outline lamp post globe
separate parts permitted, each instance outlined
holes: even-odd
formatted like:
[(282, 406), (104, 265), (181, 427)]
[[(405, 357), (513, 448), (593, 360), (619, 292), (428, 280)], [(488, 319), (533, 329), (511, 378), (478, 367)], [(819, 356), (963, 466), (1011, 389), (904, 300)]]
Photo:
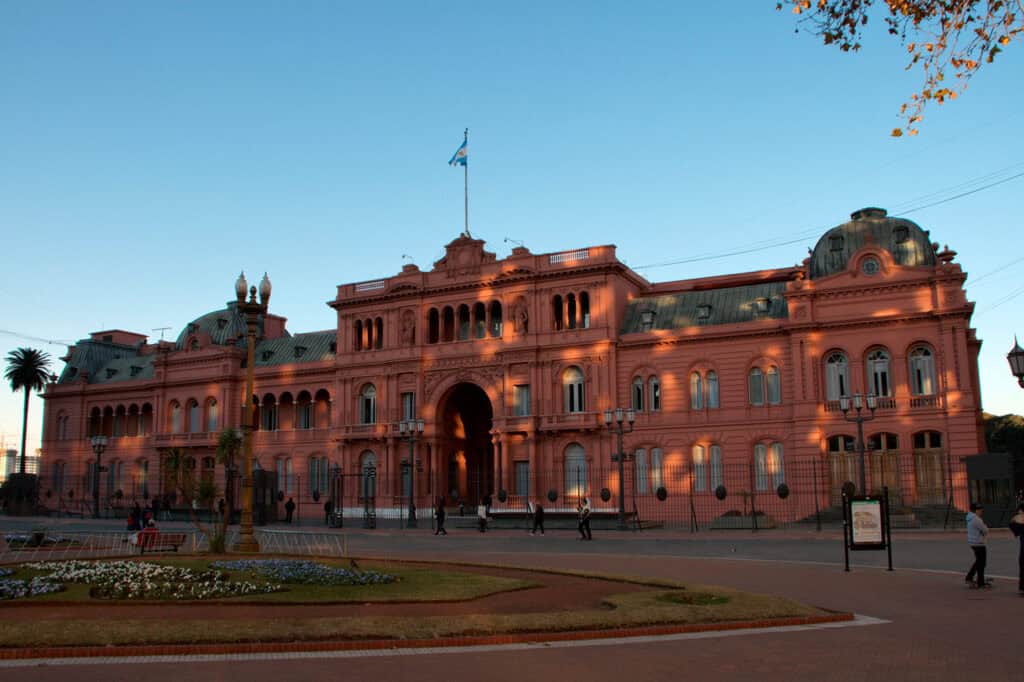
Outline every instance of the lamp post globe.
[(1016, 337), (1014, 346), (1007, 355), (1007, 360), (1010, 366), (1012, 374), (1016, 377), (1020, 386), (1024, 389), (1024, 349), (1019, 344)]

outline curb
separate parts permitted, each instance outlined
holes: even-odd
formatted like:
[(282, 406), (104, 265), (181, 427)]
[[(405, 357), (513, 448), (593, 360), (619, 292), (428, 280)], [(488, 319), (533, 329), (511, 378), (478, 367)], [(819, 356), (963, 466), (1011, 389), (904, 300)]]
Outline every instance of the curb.
[(212, 644), (133, 645), (23, 648), (0, 650), (0, 660), (79, 658), (209, 655), (409, 649), (574, 641), (668, 635), (673, 634), (783, 627), (854, 621), (853, 613), (836, 613), (827, 615), (702, 624), (653, 626), (592, 631), (514, 633), (495, 635), (399, 640), (392, 639)]

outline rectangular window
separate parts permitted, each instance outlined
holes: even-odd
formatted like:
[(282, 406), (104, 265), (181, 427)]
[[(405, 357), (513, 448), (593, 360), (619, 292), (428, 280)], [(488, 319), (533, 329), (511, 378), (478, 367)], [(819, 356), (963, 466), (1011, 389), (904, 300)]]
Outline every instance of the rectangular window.
[(404, 420), (409, 420), (416, 418), (415, 392), (404, 392), (401, 394), (402, 400), (402, 415)]
[(641, 495), (649, 494), (649, 489), (648, 466), (646, 450), (642, 449), (637, 449), (634, 456), (635, 462), (636, 494)]
[(758, 370), (753, 370), (748, 377), (748, 390), (749, 404), (756, 406), (764, 405), (763, 374)]
[(515, 385), (513, 388), (513, 408), (515, 416), (527, 416), (531, 415), (530, 385)]
[(520, 496), (529, 497), (529, 483), (530, 473), (528, 461), (514, 461), (515, 483), (515, 494)]
[(313, 405), (309, 402), (304, 402), (299, 404), (297, 414), (298, 429), (303, 429), (303, 430), (312, 428), (313, 422)]

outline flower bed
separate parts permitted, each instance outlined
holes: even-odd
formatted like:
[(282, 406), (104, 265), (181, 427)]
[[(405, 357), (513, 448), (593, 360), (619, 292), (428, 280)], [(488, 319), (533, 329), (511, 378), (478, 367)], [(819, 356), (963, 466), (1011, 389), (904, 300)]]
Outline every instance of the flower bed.
[(282, 560), (278, 559), (256, 560), (216, 561), (209, 564), (213, 568), (234, 571), (254, 572), (267, 579), (292, 584), (341, 585), (360, 585), (387, 584), (396, 581), (395, 576), (372, 570), (358, 571), (335, 567), (307, 560)]
[(51, 581), (49, 577), (43, 576), (38, 576), (29, 580), (15, 579), (0, 579), (0, 600), (8, 600), (29, 597), (61, 591), (65, 589), (63, 584)]
[(213, 570), (199, 571), (145, 562), (127, 561), (96, 562), (78, 561), (62, 561), (58, 562), (40, 562), (25, 564), (24, 568), (49, 573), (42, 579), (53, 582), (79, 583), (92, 585), (91, 594), (94, 598), (107, 599), (203, 600), (273, 592), (280, 590), (280, 585), (245, 581), (230, 581), (225, 573)]

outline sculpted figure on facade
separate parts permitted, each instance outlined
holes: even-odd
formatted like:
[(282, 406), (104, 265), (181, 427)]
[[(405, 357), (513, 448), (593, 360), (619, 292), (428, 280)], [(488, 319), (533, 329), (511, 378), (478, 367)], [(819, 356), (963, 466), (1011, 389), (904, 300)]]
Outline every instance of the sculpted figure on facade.
[(407, 310), (402, 314), (401, 329), (401, 341), (402, 345), (410, 346), (415, 344), (415, 315), (412, 310)]
[(519, 297), (513, 305), (512, 315), (516, 333), (520, 335), (525, 335), (528, 331), (528, 311), (526, 302), (523, 297)]

